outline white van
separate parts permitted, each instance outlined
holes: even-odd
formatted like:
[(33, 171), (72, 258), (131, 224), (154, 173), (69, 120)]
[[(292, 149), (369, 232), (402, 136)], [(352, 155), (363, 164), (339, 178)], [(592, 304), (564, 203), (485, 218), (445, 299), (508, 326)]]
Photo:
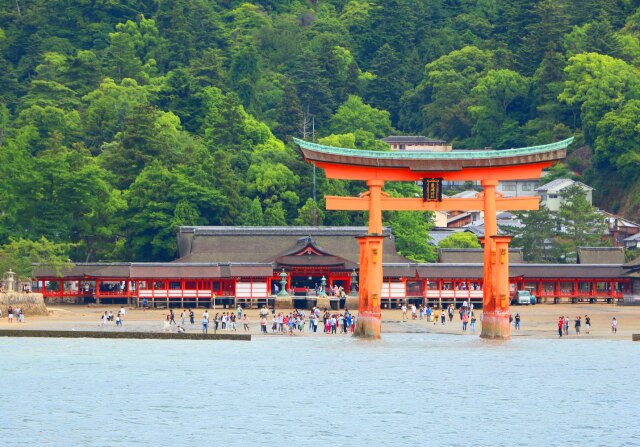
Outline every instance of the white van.
[(528, 291), (526, 290), (522, 291), (522, 290), (516, 292), (516, 303), (520, 305), (524, 305), (535, 304), (535, 297)]

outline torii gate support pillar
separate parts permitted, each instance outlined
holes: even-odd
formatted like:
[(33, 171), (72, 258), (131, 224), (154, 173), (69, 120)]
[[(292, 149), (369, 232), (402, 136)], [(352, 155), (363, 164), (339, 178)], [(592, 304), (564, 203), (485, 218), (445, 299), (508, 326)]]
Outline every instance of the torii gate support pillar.
[(483, 311), (481, 338), (490, 339), (510, 339), (509, 306), (510, 297), (509, 282), (509, 248), (510, 236), (497, 236), (496, 194), (495, 189), (498, 182), (494, 180), (483, 180), (482, 184), (484, 188), (484, 217), (485, 227), (484, 250)]
[(359, 237), (360, 251), (360, 278), (358, 316), (354, 335), (358, 337), (379, 339), (381, 335), (381, 321), (380, 300), (383, 276), (382, 261), (383, 248), (382, 223), (382, 187), (385, 181), (379, 180), (370, 180), (366, 182), (369, 187), (369, 221), (368, 234)]

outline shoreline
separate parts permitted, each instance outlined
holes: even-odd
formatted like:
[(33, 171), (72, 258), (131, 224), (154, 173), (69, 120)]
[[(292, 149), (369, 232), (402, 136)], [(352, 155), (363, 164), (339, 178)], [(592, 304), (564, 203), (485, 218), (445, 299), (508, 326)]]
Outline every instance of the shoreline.
[[(49, 307), (49, 316), (31, 316), (27, 314), (25, 323), (9, 323), (5, 314), (0, 320), (0, 336), (8, 330), (19, 332), (26, 331), (39, 331), (79, 333), (89, 332), (100, 338), (178, 338), (189, 338), (202, 335), (200, 323), (204, 309), (195, 309), (195, 324), (191, 325), (187, 319), (184, 334), (177, 334), (177, 325), (181, 325), (181, 309), (174, 309), (176, 325), (172, 325), (169, 331), (163, 330), (168, 310), (127, 308), (123, 327), (117, 327), (113, 321), (105, 327), (100, 326), (100, 315), (110, 310), (117, 314), (119, 307), (111, 306), (88, 306), (69, 305)], [(516, 332), (512, 324), (511, 336), (515, 338), (558, 339), (556, 322), (560, 315), (567, 315), (571, 321), (570, 334), (562, 339), (584, 339), (631, 340), (634, 334), (640, 334), (640, 306), (620, 306), (608, 304), (577, 303), (573, 304), (540, 304), (532, 306), (511, 306), (512, 315), (521, 314), (522, 329)], [(447, 320), (444, 325), (419, 319), (413, 320), (408, 312), (409, 319), (403, 320), (401, 310), (382, 310), (382, 333), (419, 333), (440, 334), (479, 337), (481, 331), (480, 310), (476, 311), (478, 322), (475, 333), (468, 330), (464, 333), (457, 312), (452, 321)], [(268, 318), (269, 334), (260, 334), (259, 309), (246, 309), (250, 322), (250, 330), (245, 332), (240, 321), (236, 331), (218, 329), (214, 334), (212, 322), (209, 326), (209, 335), (224, 336), (244, 335), (266, 337), (271, 335), (271, 313)], [(584, 317), (589, 314), (592, 322), (590, 333), (586, 335), (584, 325), (580, 334), (576, 336), (572, 321), (578, 316)], [(293, 336), (318, 337), (343, 337), (351, 334), (325, 334), (321, 326), (316, 333), (310, 332), (308, 323), (303, 333), (295, 331)], [(236, 309), (209, 309), (210, 318), (221, 312), (236, 313)], [(618, 322), (618, 332), (612, 335), (610, 323), (614, 316)]]

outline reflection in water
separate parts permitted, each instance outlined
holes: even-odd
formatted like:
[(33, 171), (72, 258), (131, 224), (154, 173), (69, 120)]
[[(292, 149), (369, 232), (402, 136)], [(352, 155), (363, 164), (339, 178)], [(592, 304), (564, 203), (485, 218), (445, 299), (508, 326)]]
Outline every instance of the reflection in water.
[(640, 436), (634, 416), (640, 391), (635, 370), (640, 359), (640, 344), (620, 341), (586, 340), (513, 340), (507, 343), (492, 343), (469, 337), (422, 334), (387, 334), (379, 343), (344, 337), (262, 337), (251, 342), (61, 339), (0, 339), (3, 356), (0, 369), (4, 397), (0, 401), (0, 438), (5, 446), (40, 445), (273, 445), (389, 445), (504, 446), (640, 444)]

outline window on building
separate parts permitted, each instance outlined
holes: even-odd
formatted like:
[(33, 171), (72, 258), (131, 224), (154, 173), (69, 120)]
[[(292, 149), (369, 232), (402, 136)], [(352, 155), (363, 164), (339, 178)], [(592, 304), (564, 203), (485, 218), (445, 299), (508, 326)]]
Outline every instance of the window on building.
[(548, 198), (553, 199), (557, 199), (558, 197), (558, 195), (556, 194), (550, 194), (549, 193)]
[(516, 184), (512, 183), (504, 183), (503, 187), (503, 191), (516, 191)]
[(522, 186), (522, 190), (525, 191), (532, 191), (533, 189), (533, 185), (530, 183), (524, 183)]

